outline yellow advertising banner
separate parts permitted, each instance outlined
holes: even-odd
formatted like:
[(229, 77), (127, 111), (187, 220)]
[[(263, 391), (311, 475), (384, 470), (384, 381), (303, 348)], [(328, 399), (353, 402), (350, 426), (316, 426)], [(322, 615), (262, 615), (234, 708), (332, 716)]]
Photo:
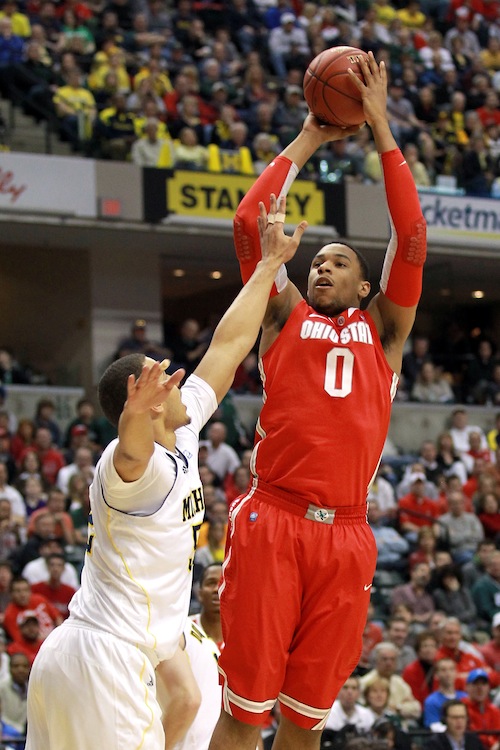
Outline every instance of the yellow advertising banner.
[[(236, 175), (205, 173), (185, 171), (177, 171), (166, 180), (167, 205), (168, 211), (184, 216), (202, 217), (232, 220), (242, 198), (255, 182), (255, 178)], [(295, 224), (305, 219), (312, 225), (323, 225), (325, 220), (323, 192), (312, 181), (296, 180), (292, 185), (287, 197), (287, 223)]]

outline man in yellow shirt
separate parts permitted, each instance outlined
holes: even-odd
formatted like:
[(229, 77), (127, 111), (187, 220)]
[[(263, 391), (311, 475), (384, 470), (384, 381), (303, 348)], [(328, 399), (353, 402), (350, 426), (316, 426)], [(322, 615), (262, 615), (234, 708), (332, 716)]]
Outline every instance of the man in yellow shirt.
[(67, 84), (57, 88), (53, 97), (56, 113), (60, 120), (61, 133), (73, 146), (75, 150), (80, 150), (82, 143), (90, 139), (96, 114), (96, 104), (92, 93), (82, 86), (80, 70), (76, 68), (69, 71), (67, 75)]
[(18, 11), (18, 8), (16, 0), (4, 0), (3, 8), (0, 12), (0, 18), (7, 17), (11, 19), (12, 25), (12, 33), (25, 39), (29, 38), (31, 35), (31, 27), (29, 19), (27, 15)]

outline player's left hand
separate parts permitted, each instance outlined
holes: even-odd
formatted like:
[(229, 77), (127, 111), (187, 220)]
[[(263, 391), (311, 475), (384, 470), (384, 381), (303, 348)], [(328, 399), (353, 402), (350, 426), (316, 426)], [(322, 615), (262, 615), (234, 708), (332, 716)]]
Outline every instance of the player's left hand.
[(363, 124), (346, 127), (342, 127), (335, 125), (324, 123), (310, 112), (307, 116), (303, 123), (302, 130), (318, 138), (323, 142), (327, 142), (339, 140), (355, 135), (363, 126)]
[(263, 260), (268, 259), (276, 261), (277, 267), (293, 258), (308, 224), (305, 220), (300, 222), (296, 228), (292, 237), (287, 236), (284, 232), (284, 225), (286, 218), (286, 197), (282, 196), (278, 202), (275, 195), (271, 193), (270, 200), (270, 208), (268, 214), (264, 202), (259, 202), (259, 208), (258, 227)]
[(358, 59), (365, 80), (364, 84), (350, 68), (348, 72), (351, 80), (358, 89), (361, 95), (366, 122), (371, 128), (378, 121), (387, 119), (386, 109), (387, 105), (387, 73), (384, 61), (378, 64), (372, 52), (370, 51), (367, 58), (363, 56)]

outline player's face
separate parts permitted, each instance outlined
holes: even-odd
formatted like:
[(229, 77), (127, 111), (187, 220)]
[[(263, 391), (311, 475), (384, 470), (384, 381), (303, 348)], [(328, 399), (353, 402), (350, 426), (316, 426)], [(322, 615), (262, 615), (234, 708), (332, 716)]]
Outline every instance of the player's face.
[(218, 591), (222, 570), (222, 566), (211, 566), (206, 572), (199, 589), (199, 599), (204, 611), (209, 612), (216, 612), (220, 611), (220, 604)]
[[(175, 386), (172, 390), (168, 392), (164, 402), (158, 405), (158, 415), (163, 415), (163, 420), (164, 424), (167, 429), (174, 429), (189, 424), (191, 420), (187, 413), (186, 408), (181, 399), (179, 387)], [(170, 376), (163, 370), (159, 377), (162, 382), (168, 380)], [(146, 356), (145, 363), (151, 365), (156, 361), (151, 358)], [(165, 361), (164, 366), (167, 367), (169, 363)]]
[(361, 270), (358, 258), (353, 250), (342, 244), (333, 243), (323, 247), (313, 259), (308, 278), (308, 287), (307, 294), (309, 302), (313, 308), (319, 312), (329, 316), (336, 315), (349, 307), (359, 307), (360, 300), (367, 296), (370, 290), (370, 283), (361, 279)]

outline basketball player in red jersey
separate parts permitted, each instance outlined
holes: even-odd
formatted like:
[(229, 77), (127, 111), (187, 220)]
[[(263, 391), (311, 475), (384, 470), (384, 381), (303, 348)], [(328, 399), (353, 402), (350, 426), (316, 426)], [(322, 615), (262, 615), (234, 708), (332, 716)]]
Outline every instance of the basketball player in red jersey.
[[(361, 94), (367, 124), (371, 127), (382, 164), (392, 231), (378, 293), (363, 312), (359, 306), (371, 291), (366, 264), (361, 255), (347, 244), (334, 242), (323, 247), (311, 262), (306, 302), (281, 268), (263, 322), (260, 350), (264, 397), (251, 464), (253, 483), (248, 493), (236, 499), (231, 508), (227, 551), (220, 591), (224, 647), (219, 663), (224, 708), (211, 740), (210, 750), (254, 750), (262, 722), (278, 699), (282, 716), (272, 750), (317, 750), (328, 713), (341, 686), (356, 666), (360, 653), (376, 558), (376, 546), (366, 519), (366, 497), (381, 457), (402, 361), (403, 347), (413, 325), (422, 284), (422, 269), (426, 253), (425, 224), (411, 173), (391, 133), (386, 114), (387, 78), (383, 61), (379, 66), (370, 52), (368, 62), (361, 62), (365, 82), (350, 73)], [(339, 139), (354, 132), (322, 124), (309, 114), (298, 137), (265, 170), (239, 205), (234, 224), (236, 249), (245, 281), (261, 255), (256, 222), (259, 201), (265, 201), (269, 222), (284, 222), (282, 199), (301, 168), (323, 142)]]

